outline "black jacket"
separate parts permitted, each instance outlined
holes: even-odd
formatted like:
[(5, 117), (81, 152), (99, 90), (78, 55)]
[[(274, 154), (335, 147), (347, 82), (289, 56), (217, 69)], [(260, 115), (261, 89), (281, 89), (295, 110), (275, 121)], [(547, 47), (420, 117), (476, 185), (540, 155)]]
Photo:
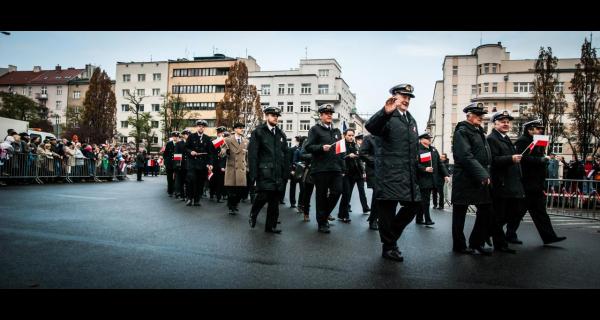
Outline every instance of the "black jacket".
[(256, 180), (256, 191), (283, 191), (285, 187), (285, 183), (289, 176), (289, 155), (286, 136), (280, 128), (276, 127), (275, 135), (270, 131), (266, 123), (260, 125), (252, 132), (248, 148), (249, 172), (250, 183)]
[(492, 191), (494, 197), (503, 198), (525, 198), (524, 190), (521, 178), (521, 169), (520, 164), (515, 164), (512, 160), (512, 156), (518, 154), (509, 137), (504, 138), (495, 128), (487, 137), (488, 144), (489, 144), (492, 156), (491, 176), (492, 180)]
[[(544, 153), (545, 147), (535, 147), (532, 152), (526, 151), (523, 155), (521, 162), (523, 177), (523, 185), (526, 192), (539, 195), (543, 194), (545, 180), (547, 173), (547, 165), (548, 159), (544, 157)], [(522, 134), (515, 143), (516, 150), (520, 155), (533, 141), (533, 137), (527, 133)]]
[(364, 175), (364, 170), (362, 166), (361, 160), (357, 157), (358, 158), (351, 158), (347, 155), (353, 153), (358, 156), (357, 146), (355, 142), (350, 143), (346, 142), (346, 148), (345, 165), (346, 169), (345, 174), (349, 176), (362, 178), (363, 173)]
[(365, 125), (366, 129), (374, 135), (380, 137), (379, 146), (376, 150), (375, 160), (376, 186), (375, 190), (377, 199), (388, 200), (413, 201), (421, 201), (420, 190), (417, 183), (418, 133), (416, 121), (409, 112), (406, 112), (408, 120), (404, 120), (399, 111), (395, 109), (392, 114), (386, 114), (383, 108), (369, 119)]
[(146, 157), (145, 153), (142, 153), (138, 152), (138, 153), (136, 156), (136, 167), (139, 168), (143, 168), (145, 165), (145, 161)]
[(173, 156), (175, 149), (175, 143), (171, 140), (169, 141), (168, 141), (165, 147), (165, 150), (163, 154), (164, 164), (166, 169), (173, 169)]
[(309, 130), (307, 141), (305, 147), (304, 147), (306, 151), (312, 154), (312, 160), (311, 173), (312, 175), (323, 172), (344, 172), (345, 168), (344, 153), (336, 154), (334, 144), (327, 153), (323, 151), (323, 145), (327, 144), (331, 145), (342, 139), (342, 135), (339, 129), (335, 128), (328, 129), (320, 123), (318, 123)]
[(181, 170), (187, 170), (187, 162), (188, 156), (187, 151), (185, 146), (186, 142), (182, 140), (180, 140), (180, 142), (179, 140), (175, 146), (174, 153), (175, 154), (181, 154), (182, 156), (181, 164), (179, 167), (173, 163), (175, 168)]
[(465, 205), (474, 204), (486, 204), (491, 203), (491, 198), (490, 187), (482, 184), (482, 181), (490, 177), (490, 168), (492, 160), (490, 149), (481, 127), (476, 127), (466, 121), (458, 122), (454, 132), (452, 148), (454, 160), (454, 166), (452, 192), (452, 203)]
[[(428, 148), (419, 143), (419, 155), (429, 152), (431, 153), (431, 161), (421, 162), (419, 158), (418, 184), (421, 189), (428, 189), (439, 188), (443, 187), (444, 181), (444, 177), (450, 176), (449, 175), (444, 164), (440, 161), (440, 157), (438, 152), (435, 148), (431, 146)], [(431, 166), (433, 169), (433, 173), (426, 172), (426, 168)]]
[(375, 184), (375, 157), (378, 137), (371, 135), (367, 135), (364, 139), (359, 151), (359, 155), (361, 160), (365, 163), (365, 171), (367, 179), (367, 188), (374, 188)]
[[(186, 142), (185, 147), (188, 154), (187, 169), (200, 169), (202, 170), (207, 168), (207, 165), (213, 165), (213, 160), (215, 156), (215, 149), (209, 136), (205, 134), (202, 135), (202, 140), (197, 133), (192, 133), (194, 134), (190, 134)], [(191, 150), (202, 154), (194, 156), (191, 155)]]

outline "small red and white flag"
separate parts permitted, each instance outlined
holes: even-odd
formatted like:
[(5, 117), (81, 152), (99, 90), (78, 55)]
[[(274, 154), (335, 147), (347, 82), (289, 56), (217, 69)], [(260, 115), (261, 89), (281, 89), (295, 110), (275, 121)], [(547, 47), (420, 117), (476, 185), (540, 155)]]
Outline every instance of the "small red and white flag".
[(154, 166), (153, 163), (154, 160), (148, 160), (148, 162), (147, 166), (151, 167)]
[(428, 152), (420, 154), (420, 162), (423, 163), (431, 161), (431, 152)]
[(217, 148), (224, 144), (224, 142), (225, 142), (223, 137), (219, 137), (212, 141), (212, 142), (215, 148)]
[(182, 160), (182, 154), (175, 154), (173, 155), (173, 159), (174, 161), (178, 161)]
[(346, 148), (345, 139), (343, 138), (341, 139), (335, 143), (336, 153), (337, 154), (344, 153), (346, 152)]
[[(534, 146), (541, 146), (543, 147), (548, 146), (550, 136), (546, 135), (534, 135)], [(532, 147), (531, 147), (532, 149), (534, 148)]]
[(209, 181), (213, 175), (212, 169), (211, 171), (209, 168), (208, 173), (207, 177)]

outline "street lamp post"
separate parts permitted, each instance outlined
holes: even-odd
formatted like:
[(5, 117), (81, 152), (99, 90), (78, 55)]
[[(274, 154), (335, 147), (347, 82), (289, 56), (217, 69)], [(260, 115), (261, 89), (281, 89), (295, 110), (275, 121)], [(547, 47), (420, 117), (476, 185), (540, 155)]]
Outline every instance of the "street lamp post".
[(56, 132), (56, 136), (58, 139), (59, 135), (59, 131), (60, 119), (60, 115), (56, 114), (54, 116), (55, 120)]

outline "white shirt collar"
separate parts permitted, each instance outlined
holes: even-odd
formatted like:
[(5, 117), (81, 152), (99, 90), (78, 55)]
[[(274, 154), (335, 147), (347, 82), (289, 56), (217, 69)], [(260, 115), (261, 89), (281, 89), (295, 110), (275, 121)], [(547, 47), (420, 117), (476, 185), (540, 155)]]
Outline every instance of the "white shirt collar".
[(271, 126), (267, 121), (267, 125), (269, 129), (269, 131), (273, 131), (271, 130), (277, 126)]

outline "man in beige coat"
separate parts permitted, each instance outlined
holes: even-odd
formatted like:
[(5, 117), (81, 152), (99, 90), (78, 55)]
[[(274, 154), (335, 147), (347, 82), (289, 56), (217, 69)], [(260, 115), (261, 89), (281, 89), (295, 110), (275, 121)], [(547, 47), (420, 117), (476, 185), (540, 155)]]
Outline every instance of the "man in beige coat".
[(221, 151), (222, 155), (227, 155), (224, 184), (225, 187), (228, 191), (228, 196), (227, 203), (229, 210), (229, 214), (234, 215), (238, 212), (238, 205), (240, 201), (242, 193), (247, 186), (247, 162), (248, 140), (243, 135), (244, 124), (240, 123), (236, 123), (234, 126), (234, 134), (226, 138)]

